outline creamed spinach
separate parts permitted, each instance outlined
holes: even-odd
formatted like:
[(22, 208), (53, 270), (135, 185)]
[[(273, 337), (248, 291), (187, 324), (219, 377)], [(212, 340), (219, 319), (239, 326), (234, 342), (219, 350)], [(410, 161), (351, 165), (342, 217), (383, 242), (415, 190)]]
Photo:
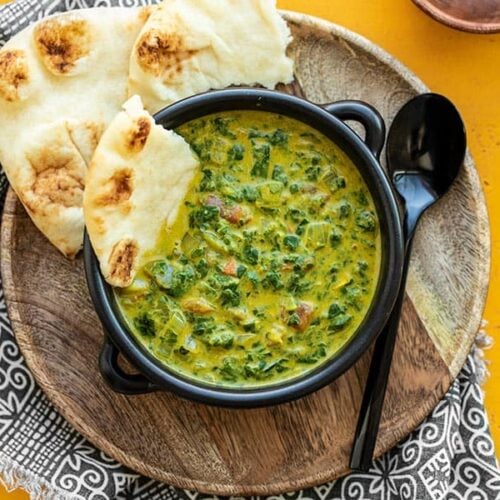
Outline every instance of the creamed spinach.
[(136, 336), (157, 359), (184, 375), (214, 384), (232, 386), (253, 386), (282, 381), (302, 374), (318, 366), (342, 348), (363, 320), (371, 302), (379, 273), (380, 251), (379, 225), (372, 198), (358, 171), (341, 149), (313, 128), (288, 117), (259, 111), (230, 111), (194, 120), (180, 127), (177, 132), (185, 138), (199, 158), (201, 167), (172, 227), (164, 229), (146, 264), (130, 287), (116, 292), (122, 310)]

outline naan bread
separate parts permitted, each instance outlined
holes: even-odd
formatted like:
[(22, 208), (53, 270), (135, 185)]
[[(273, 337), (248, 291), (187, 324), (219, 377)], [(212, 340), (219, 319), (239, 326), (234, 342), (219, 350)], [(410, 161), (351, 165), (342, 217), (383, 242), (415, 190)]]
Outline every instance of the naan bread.
[(74, 256), (82, 246), (83, 228), (82, 202), (86, 168), (104, 129), (116, 114), (127, 97), (127, 79), (130, 54), (134, 42), (151, 9), (101, 8), (75, 11), (50, 17), (27, 28), (12, 38), (0, 51), (0, 161), (13, 187), (36, 225), (61, 252), (70, 257)]
[(291, 37), (288, 27), (275, 8), (275, 0), (165, 0), (153, 12), (144, 26), (133, 48), (130, 63), (129, 94), (140, 94), (146, 109), (152, 113), (175, 101), (197, 93), (234, 85), (250, 85), (259, 84), (272, 89), (278, 83), (290, 83), (293, 78), (293, 61), (286, 56), (286, 49)]
[(100, 263), (102, 273), (107, 282), (114, 286), (123, 287), (131, 284), (146, 252), (154, 247), (162, 227), (167, 227), (174, 222), (180, 205), (186, 194), (199, 166), (198, 161), (182, 137), (155, 124), (154, 120), (143, 108), (140, 98), (134, 95), (123, 107), (124, 111), (120, 112), (105, 131), (94, 154), (87, 176), (84, 198), (84, 212), (85, 222), (92, 245)]
[(138, 9), (116, 8), (82, 10), (56, 15), (30, 26), (12, 38), (0, 51), (0, 161), (11, 183), (35, 224), (62, 253), (71, 258), (81, 249), (83, 237), (82, 202), (86, 171), (102, 133), (131, 92), (143, 96), (148, 110), (153, 112), (178, 99), (213, 88), (220, 88), (235, 84), (274, 86), (279, 82), (287, 83), (293, 79), (293, 62), (284, 54), (291, 37), (288, 28), (275, 9), (274, 0), (166, 0), (158, 6)]

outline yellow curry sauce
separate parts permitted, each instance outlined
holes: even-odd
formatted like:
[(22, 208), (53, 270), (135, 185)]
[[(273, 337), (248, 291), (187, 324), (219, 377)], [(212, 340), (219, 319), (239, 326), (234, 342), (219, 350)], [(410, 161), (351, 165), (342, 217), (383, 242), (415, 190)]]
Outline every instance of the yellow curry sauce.
[(135, 335), (158, 360), (184, 375), (218, 385), (247, 387), (283, 381), (313, 369), (339, 350), (354, 333), (368, 310), (378, 279), (380, 256), (378, 221), (371, 196), (356, 168), (340, 149), (315, 129), (288, 117), (259, 111), (229, 111), (194, 120), (180, 127), (177, 132), (184, 137), (199, 157), (201, 168), (172, 227), (164, 229), (146, 264), (130, 287), (116, 292), (120, 306)]

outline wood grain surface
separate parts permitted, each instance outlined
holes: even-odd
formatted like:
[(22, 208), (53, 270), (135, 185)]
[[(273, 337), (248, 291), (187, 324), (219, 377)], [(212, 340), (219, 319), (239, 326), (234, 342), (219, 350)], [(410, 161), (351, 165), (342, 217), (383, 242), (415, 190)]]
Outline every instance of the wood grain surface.
[[(115, 394), (105, 386), (97, 370), (97, 358), (103, 334), (87, 293), (81, 258), (68, 262), (38, 233), (14, 194), (9, 191), (2, 222), (1, 262), (5, 293), (16, 337), (36, 380), (62, 414), (91, 442), (132, 469), (173, 485), (218, 494), (270, 494), (318, 484), (346, 473), (349, 453), (370, 356), (368, 351), (353, 368), (325, 389), (302, 400), (272, 408), (253, 410), (226, 410), (188, 402), (166, 393), (129, 397)], [(415, 428), (442, 397), (468, 353), (480, 322), (488, 279), (489, 259), (489, 234), (483, 196), (473, 164), (468, 158), (454, 190), (424, 218), (416, 239), (408, 291), (391, 374), (376, 455), (390, 448)], [(365, 40), (328, 23), (290, 13), (286, 15), (296, 37), (291, 50), (296, 62), (298, 79), (308, 99), (319, 102), (359, 97), (377, 106), (388, 121), (402, 103), (425, 88), (410, 73)]]

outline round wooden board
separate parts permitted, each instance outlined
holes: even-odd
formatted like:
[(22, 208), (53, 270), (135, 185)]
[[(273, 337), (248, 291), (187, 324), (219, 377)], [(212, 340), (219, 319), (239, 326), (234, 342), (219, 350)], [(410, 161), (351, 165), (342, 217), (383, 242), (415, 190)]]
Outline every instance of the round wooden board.
[[(366, 353), (353, 368), (328, 387), (302, 400), (272, 408), (253, 410), (228, 410), (191, 403), (164, 392), (128, 398), (111, 392), (100, 377), (96, 361), (104, 335), (87, 292), (81, 257), (71, 262), (62, 257), (35, 228), (11, 190), (7, 198), (2, 221), (1, 266), (5, 294), (14, 331), (27, 362), (44, 392), (69, 422), (100, 449), (136, 471), (173, 485), (221, 495), (264, 495), (304, 488), (331, 480), (348, 472), (348, 458), (371, 353)], [(453, 190), (424, 217), (416, 238), (403, 317), (396, 348), (376, 452), (380, 455), (410, 433), (436, 405), (465, 361), (480, 323), (489, 277), (489, 229), (483, 195), (475, 168), (469, 157)], [(307, 97), (316, 103), (356, 97), (376, 105), (389, 124), (397, 109), (411, 96), (426, 90), (422, 83), (389, 56), (359, 36), (323, 21), (293, 13), (284, 13), (295, 35), (291, 52), (296, 61), (297, 77)]]

